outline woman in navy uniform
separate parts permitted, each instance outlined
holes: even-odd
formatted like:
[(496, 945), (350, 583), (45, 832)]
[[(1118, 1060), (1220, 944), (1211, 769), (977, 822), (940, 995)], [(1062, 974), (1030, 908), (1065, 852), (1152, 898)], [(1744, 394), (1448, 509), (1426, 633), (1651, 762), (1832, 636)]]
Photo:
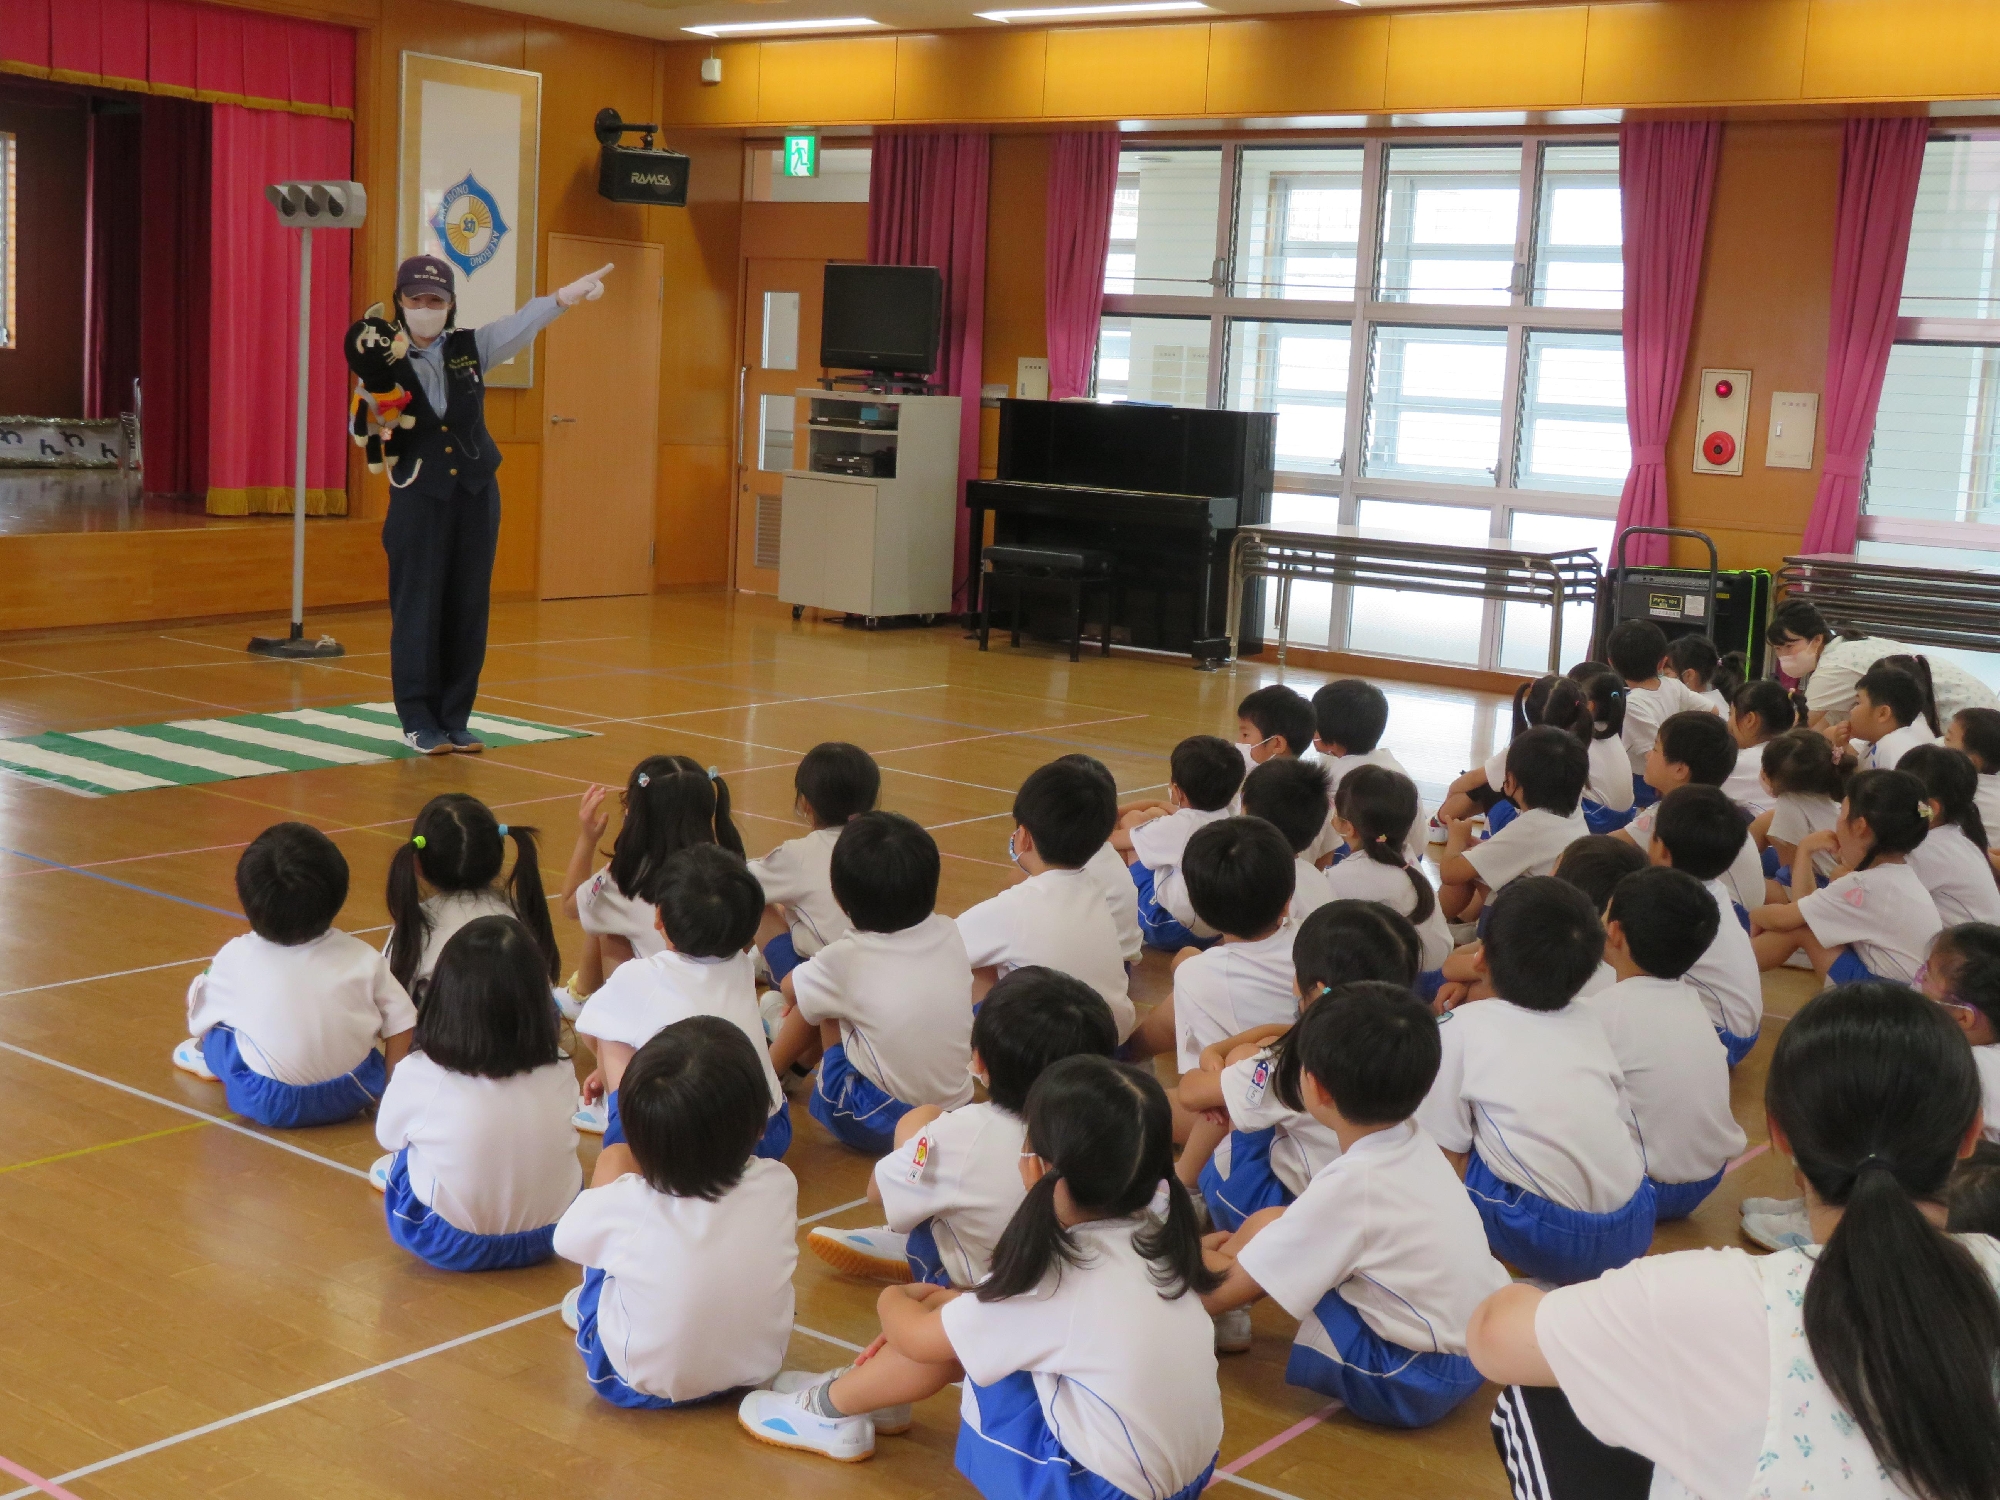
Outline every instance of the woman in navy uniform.
[(396, 287), (397, 316), (408, 332), (411, 400), (407, 410), (416, 425), (401, 434), (401, 455), (391, 472), (392, 500), (382, 535), (388, 559), (392, 627), (390, 655), (394, 699), (407, 744), (425, 754), (478, 753), (484, 744), (468, 726), (485, 654), (491, 578), (500, 518), (500, 500), (495, 475), (501, 456), (483, 420), (484, 373), (529, 345), (538, 332), (579, 301), (599, 299), (610, 264), (475, 330), (455, 327), (455, 283), (451, 265), (433, 256), (415, 256), (400, 264)]

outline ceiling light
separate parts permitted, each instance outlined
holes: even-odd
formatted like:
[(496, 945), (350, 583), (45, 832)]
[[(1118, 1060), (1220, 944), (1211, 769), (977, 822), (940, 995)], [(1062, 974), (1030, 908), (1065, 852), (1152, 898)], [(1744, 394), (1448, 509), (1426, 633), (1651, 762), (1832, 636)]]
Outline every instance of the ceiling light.
[(883, 23), (865, 17), (807, 19), (761, 22), (722, 23), (682, 27), (684, 31), (712, 38), (726, 36), (763, 33), (849, 30), (876, 27)]
[(1004, 23), (1035, 20), (1058, 21), (1106, 17), (1211, 11), (1213, 7), (1201, 0), (1138, 0), (1138, 3), (1118, 3), (1001, 10), (974, 13), (980, 18)]

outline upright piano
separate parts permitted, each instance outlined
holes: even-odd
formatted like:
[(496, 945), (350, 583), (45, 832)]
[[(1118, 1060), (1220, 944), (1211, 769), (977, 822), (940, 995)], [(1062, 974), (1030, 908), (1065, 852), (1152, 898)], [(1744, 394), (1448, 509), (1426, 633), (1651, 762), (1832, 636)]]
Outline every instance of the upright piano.
[[(1116, 561), (1112, 630), (1120, 643), (1189, 655), (1205, 666), (1228, 657), (1229, 554), (1237, 527), (1270, 519), (1276, 414), (1128, 404), (1002, 400), (996, 479), (968, 482), (966, 506), (973, 512), (968, 575), (978, 589), (985, 513), (993, 512), (995, 544), (1086, 548), (1111, 553)], [(1261, 650), (1262, 599), (1255, 589), (1246, 591), (1237, 633), (1239, 652)]]

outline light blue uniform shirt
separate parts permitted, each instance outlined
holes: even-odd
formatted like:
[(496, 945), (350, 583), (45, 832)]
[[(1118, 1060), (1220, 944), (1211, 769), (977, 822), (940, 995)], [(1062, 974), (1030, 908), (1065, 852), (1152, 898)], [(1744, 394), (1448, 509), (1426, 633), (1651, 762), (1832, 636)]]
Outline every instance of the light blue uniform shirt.
[[(553, 295), (534, 297), (514, 313), (475, 328), (474, 333), (482, 377), (492, 365), (506, 361), (531, 343), (535, 336), (565, 310)], [(412, 342), (407, 354), (418, 382), (434, 412), (442, 417), (447, 401), (444, 361), (445, 335), (441, 335), (422, 349)]]

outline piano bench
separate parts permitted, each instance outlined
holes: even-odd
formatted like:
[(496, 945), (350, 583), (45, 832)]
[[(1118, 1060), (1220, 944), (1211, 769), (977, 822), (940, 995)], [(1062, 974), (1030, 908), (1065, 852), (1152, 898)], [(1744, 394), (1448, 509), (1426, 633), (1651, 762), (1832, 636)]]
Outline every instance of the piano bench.
[(989, 613), (995, 588), (1003, 582), (1011, 586), (1011, 644), (1018, 647), (1021, 641), (1021, 602), (1024, 589), (1039, 589), (1067, 593), (1071, 611), (1070, 661), (1080, 661), (1085, 593), (1094, 590), (1103, 591), (1106, 600), (1099, 640), (1101, 655), (1110, 655), (1112, 621), (1117, 583), (1115, 561), (1111, 553), (1088, 549), (1010, 545), (987, 546), (982, 552), (981, 569), (986, 576), (980, 596), (979, 649), (985, 652), (989, 646)]

